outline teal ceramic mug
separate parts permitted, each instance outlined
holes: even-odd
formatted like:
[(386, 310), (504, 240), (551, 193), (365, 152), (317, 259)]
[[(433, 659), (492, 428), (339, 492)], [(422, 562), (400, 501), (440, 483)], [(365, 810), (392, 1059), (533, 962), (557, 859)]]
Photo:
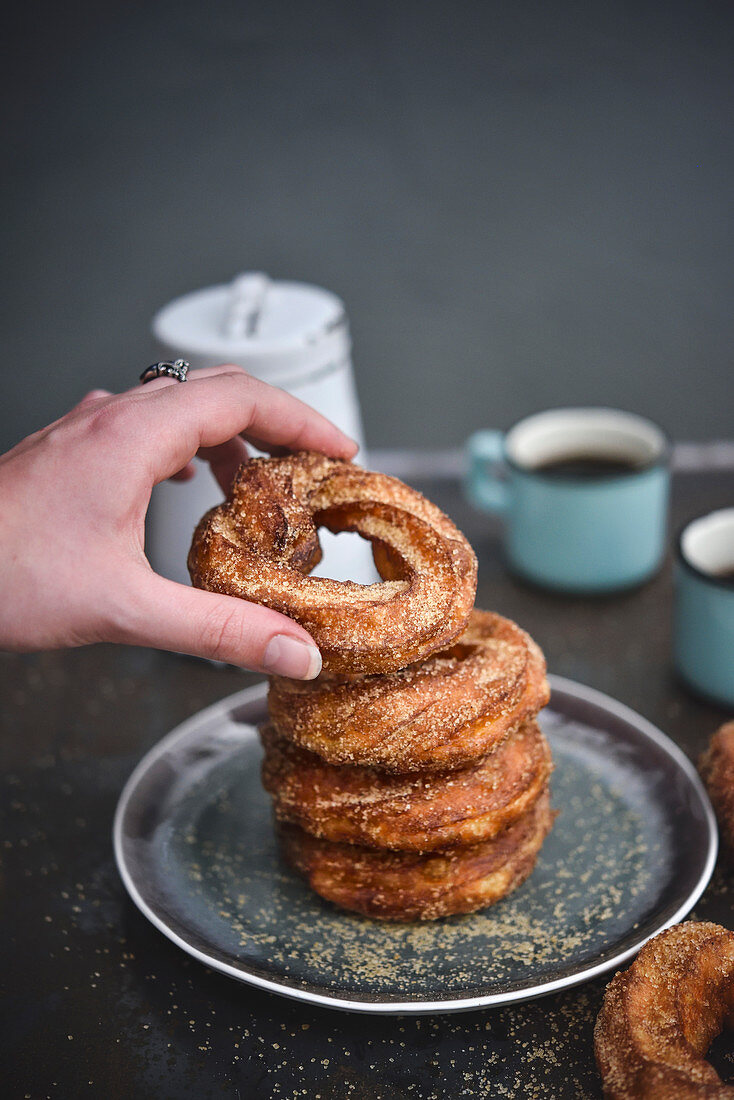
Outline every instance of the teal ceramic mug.
[(678, 538), (675, 571), (674, 654), (676, 667), (682, 678), (699, 693), (726, 706), (734, 706), (734, 507), (710, 513), (692, 521), (683, 530)]
[(575, 593), (604, 593), (635, 586), (656, 573), (666, 550), (670, 446), (664, 432), (651, 421), (631, 413), (605, 408), (563, 408), (545, 411), (523, 419), (508, 432), (480, 431), (469, 438), (466, 490), (470, 500), (479, 508), (504, 515), (505, 550), (512, 570), (540, 586)]

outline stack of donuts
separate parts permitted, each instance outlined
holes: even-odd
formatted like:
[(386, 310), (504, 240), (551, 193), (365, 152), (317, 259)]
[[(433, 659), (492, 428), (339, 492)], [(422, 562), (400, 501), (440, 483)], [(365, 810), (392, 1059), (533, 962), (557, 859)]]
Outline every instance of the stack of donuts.
[[(272, 797), (282, 852), (318, 894), (338, 905), (370, 917), (404, 921), (435, 918), (480, 909), (504, 897), (528, 876), (553, 819), (547, 787), (553, 761), (535, 717), (550, 697), (542, 653), (525, 631), (495, 613), (474, 609), (477, 561), (466, 539), (439, 509), (398, 480), (304, 451), (286, 458), (254, 459), (240, 468), (228, 501), (208, 513), (197, 527), (189, 559), (192, 581), (201, 588), (257, 601), (289, 615), (307, 629), (321, 649), (324, 669), (316, 680), (307, 682), (271, 677), (268, 699), (269, 719), (261, 731), (264, 750), (263, 783)], [(369, 586), (307, 576), (320, 559), (318, 528), (355, 531), (371, 541), (381, 582)]]

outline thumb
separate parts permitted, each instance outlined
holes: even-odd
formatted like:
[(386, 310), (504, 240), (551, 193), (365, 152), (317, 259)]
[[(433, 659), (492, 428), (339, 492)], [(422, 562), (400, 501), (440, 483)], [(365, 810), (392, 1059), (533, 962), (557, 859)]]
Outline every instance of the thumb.
[(274, 610), (233, 597), (206, 592), (170, 581), (146, 570), (139, 575), (130, 618), (120, 641), (174, 651), (221, 661), (254, 670), (304, 680), (315, 678), (321, 670), (321, 654), (309, 634), (289, 618)]

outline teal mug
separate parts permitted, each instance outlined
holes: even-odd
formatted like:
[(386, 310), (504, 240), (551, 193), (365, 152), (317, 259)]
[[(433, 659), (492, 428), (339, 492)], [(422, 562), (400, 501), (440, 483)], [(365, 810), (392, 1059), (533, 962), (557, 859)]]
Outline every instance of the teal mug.
[(480, 509), (503, 514), (506, 556), (513, 571), (540, 586), (572, 593), (606, 593), (636, 586), (656, 573), (666, 550), (670, 447), (665, 433), (651, 421), (634, 414), (608, 408), (564, 408), (545, 411), (523, 419), (508, 432), (480, 431), (468, 440), (467, 497)]
[(678, 539), (675, 572), (674, 648), (675, 665), (682, 679), (702, 695), (724, 706), (734, 706), (734, 507), (710, 513), (692, 521), (684, 528)]

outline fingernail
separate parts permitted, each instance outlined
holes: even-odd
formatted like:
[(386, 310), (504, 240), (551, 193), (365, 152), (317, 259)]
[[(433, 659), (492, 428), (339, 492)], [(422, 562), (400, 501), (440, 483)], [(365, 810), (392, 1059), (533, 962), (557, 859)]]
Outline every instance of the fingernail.
[(287, 635), (275, 635), (269, 642), (263, 655), (263, 667), (267, 672), (287, 677), (306, 680), (315, 678), (321, 670), (322, 662), (319, 650), (314, 646)]

